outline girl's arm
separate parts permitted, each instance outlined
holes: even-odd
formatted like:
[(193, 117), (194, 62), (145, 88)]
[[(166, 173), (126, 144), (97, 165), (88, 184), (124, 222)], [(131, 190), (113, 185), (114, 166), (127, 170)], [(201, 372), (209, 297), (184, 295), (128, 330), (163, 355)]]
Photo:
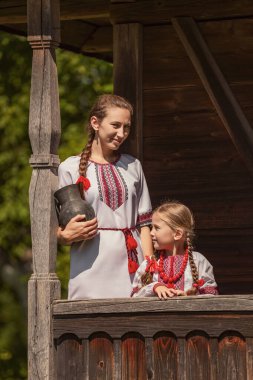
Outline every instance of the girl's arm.
[(57, 233), (57, 238), (59, 243), (65, 245), (71, 245), (72, 243), (92, 239), (96, 235), (97, 231), (97, 218), (88, 221), (84, 221), (85, 215), (78, 215), (71, 219), (64, 229), (59, 226)]
[(216, 283), (213, 272), (213, 268), (209, 261), (202, 255), (201, 254), (201, 259), (198, 266), (199, 277), (200, 281), (203, 280), (204, 284), (199, 287), (199, 294), (211, 295), (215, 295), (219, 294), (218, 289), (217, 283)]
[(154, 291), (154, 286), (158, 283), (156, 280), (156, 276), (154, 273), (153, 277), (153, 281), (147, 285), (143, 285), (142, 280), (142, 276), (145, 275), (146, 271), (145, 271), (147, 264), (147, 260), (144, 260), (136, 272), (133, 282), (132, 287), (133, 285), (133, 291), (132, 289), (131, 297), (151, 297), (156, 295)]
[(149, 226), (144, 226), (140, 228), (140, 234), (142, 249), (145, 257), (146, 256), (152, 256), (153, 254), (153, 246), (150, 233), (150, 229)]

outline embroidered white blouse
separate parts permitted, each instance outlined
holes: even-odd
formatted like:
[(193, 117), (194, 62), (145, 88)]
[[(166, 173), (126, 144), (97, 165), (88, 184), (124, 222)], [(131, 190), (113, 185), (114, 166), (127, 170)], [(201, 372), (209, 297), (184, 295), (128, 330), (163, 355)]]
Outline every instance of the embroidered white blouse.
[[(117, 230), (98, 230), (97, 234), (93, 239), (72, 244), (71, 250), (69, 290), (68, 299), (129, 297), (131, 293), (134, 274), (128, 274), (128, 259), (125, 236), (121, 229), (133, 228), (150, 224), (152, 209), (148, 190), (144, 174), (139, 160), (129, 155), (122, 154), (116, 162), (108, 164), (98, 164), (90, 160), (87, 171), (87, 177), (92, 185), (85, 193), (85, 198), (94, 208), (98, 221), (98, 228), (112, 228)], [(59, 188), (75, 183), (79, 177), (79, 156), (72, 156), (60, 164), (58, 173), (59, 177)], [(140, 244), (140, 237), (137, 229), (133, 229), (132, 234), (138, 244), (137, 249), (139, 264), (144, 260)]]
[[(193, 258), (199, 274), (199, 279), (203, 279), (204, 283), (198, 290), (198, 294), (207, 294), (214, 295), (218, 294), (218, 290), (217, 285), (214, 278), (212, 265), (210, 263), (201, 253), (193, 251)], [(143, 286), (141, 279), (142, 275), (145, 274), (145, 270), (147, 266), (147, 260), (144, 260), (136, 272), (133, 284), (132, 297), (146, 297), (157, 296), (154, 292), (154, 286), (159, 283), (163, 283), (157, 270), (153, 275), (153, 282), (147, 285)], [(192, 288), (193, 282), (190, 265), (188, 261), (184, 274), (175, 284), (175, 289), (186, 291)], [(164, 270), (167, 275), (169, 275), (171, 267), (171, 263), (173, 263), (173, 274), (179, 273), (182, 263), (184, 255), (175, 255), (173, 262), (170, 255), (164, 259)]]

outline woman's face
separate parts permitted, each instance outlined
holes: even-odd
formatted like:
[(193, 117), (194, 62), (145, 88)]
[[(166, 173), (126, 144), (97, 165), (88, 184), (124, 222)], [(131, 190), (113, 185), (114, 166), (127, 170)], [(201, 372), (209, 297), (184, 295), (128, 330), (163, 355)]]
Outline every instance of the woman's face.
[(115, 107), (107, 108), (107, 114), (105, 118), (100, 122), (94, 115), (91, 119), (91, 124), (93, 128), (97, 131), (97, 136), (103, 150), (118, 150), (119, 148), (126, 139), (130, 132), (131, 120), (131, 116), (129, 110), (122, 108)]
[(167, 251), (173, 250), (174, 244), (175, 244), (175, 240), (176, 232), (169, 227), (161, 218), (158, 212), (155, 212), (152, 217), (152, 223), (151, 236), (154, 248), (157, 250), (169, 250)]

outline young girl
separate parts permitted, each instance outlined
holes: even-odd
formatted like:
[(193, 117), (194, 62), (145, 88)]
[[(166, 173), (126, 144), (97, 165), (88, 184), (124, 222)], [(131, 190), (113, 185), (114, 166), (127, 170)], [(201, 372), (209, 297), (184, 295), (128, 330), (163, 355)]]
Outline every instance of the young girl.
[(169, 202), (162, 205), (155, 210), (152, 217), (152, 226), (151, 235), (155, 251), (154, 256), (146, 258), (137, 271), (134, 279), (133, 286), (132, 297), (158, 296), (161, 300), (177, 296), (208, 294), (214, 295), (218, 294), (217, 286), (213, 274), (213, 268), (206, 258), (200, 253), (193, 251), (192, 246), (194, 223), (193, 217), (191, 211), (183, 204), (176, 202)]
[(152, 254), (153, 249), (148, 225), (151, 223), (151, 204), (145, 178), (139, 160), (129, 155), (119, 153), (118, 150), (130, 133), (132, 115), (133, 113), (132, 107), (124, 98), (114, 95), (101, 95), (90, 112), (88, 131), (88, 141), (81, 155), (70, 157), (59, 165), (59, 181), (60, 187), (80, 182), (83, 184), (85, 199), (93, 206), (97, 218), (90, 221), (85, 221), (85, 215), (78, 215), (72, 219), (64, 229), (58, 228), (58, 239), (60, 243), (71, 245), (71, 262), (69, 288), (69, 299), (129, 297), (132, 287), (133, 278), (137, 268), (143, 260), (142, 250), (148, 255)]

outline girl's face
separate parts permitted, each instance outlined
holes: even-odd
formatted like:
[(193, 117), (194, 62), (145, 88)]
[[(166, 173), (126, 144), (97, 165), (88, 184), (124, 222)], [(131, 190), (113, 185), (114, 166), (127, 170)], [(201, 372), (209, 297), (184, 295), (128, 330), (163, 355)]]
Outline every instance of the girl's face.
[(166, 224), (161, 218), (158, 212), (155, 212), (152, 217), (152, 225), (151, 236), (154, 248), (157, 250), (163, 250), (172, 251), (174, 247), (176, 239), (177, 241), (178, 239), (178, 231), (175, 231)]
[(95, 116), (91, 117), (91, 124), (97, 133), (98, 139), (101, 145), (102, 149), (106, 150), (106, 151), (110, 150), (114, 151), (119, 149), (119, 148), (126, 139), (130, 132), (131, 120), (131, 116), (129, 110), (122, 108), (115, 107), (107, 108), (107, 114), (105, 118), (100, 122)]

